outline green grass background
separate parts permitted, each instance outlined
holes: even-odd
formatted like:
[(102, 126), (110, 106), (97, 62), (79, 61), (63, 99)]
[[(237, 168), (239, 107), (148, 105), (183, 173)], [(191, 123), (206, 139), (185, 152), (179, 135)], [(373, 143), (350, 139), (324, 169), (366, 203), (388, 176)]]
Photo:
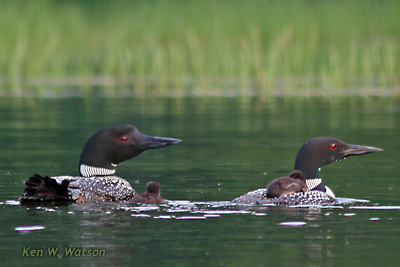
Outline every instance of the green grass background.
[(393, 0), (303, 1), (207, 1), (9, 1), (1, 1), (0, 16), (0, 92), (4, 95), (57, 95), (101, 93), (107, 95), (265, 95), (396, 95), (400, 93), (400, 1)]

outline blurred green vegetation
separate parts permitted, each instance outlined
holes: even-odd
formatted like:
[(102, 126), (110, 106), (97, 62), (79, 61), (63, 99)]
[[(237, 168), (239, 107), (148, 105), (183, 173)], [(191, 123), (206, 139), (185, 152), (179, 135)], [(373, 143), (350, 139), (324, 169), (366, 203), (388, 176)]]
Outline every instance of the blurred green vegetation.
[(396, 0), (371, 1), (367, 0), (330, 1), (163, 1), (2, 1), (0, 11), (0, 95), (87, 94), (99, 92), (106, 95), (253, 95), (330, 95), (334, 94), (389, 95), (400, 94), (400, 2)]

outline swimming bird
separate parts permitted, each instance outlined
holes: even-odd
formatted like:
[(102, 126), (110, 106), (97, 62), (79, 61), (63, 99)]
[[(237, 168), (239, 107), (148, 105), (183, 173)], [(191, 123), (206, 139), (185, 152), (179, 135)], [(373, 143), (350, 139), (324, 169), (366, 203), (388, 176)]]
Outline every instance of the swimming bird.
[(44, 201), (72, 201), (78, 203), (82, 203), (102, 201), (109, 201), (130, 200), (136, 195), (136, 191), (131, 186), (128, 181), (115, 175), (116, 170), (114, 169), (119, 163), (137, 156), (146, 150), (151, 149), (162, 148), (171, 145), (180, 143), (181, 140), (172, 138), (148, 136), (144, 135), (134, 126), (127, 124), (103, 129), (94, 134), (86, 143), (81, 153), (79, 165), (79, 171), (81, 176), (58, 176), (54, 177), (42, 176), (36, 174), (29, 178), (25, 183), (26, 188), (24, 193), (20, 199), (21, 202)]
[(132, 198), (132, 202), (134, 202), (146, 204), (159, 204), (165, 202), (165, 200), (161, 197), (160, 192), (160, 186), (159, 182), (151, 181), (146, 184), (146, 190), (147, 191), (142, 194), (137, 194)]
[(258, 189), (247, 193), (233, 200), (233, 202), (239, 203), (254, 204), (274, 203), (279, 204), (327, 204), (335, 202), (335, 196), (331, 189), (323, 183), (319, 173), (320, 168), (331, 163), (339, 161), (349, 156), (362, 155), (370, 153), (383, 151), (383, 149), (376, 147), (352, 144), (348, 144), (336, 138), (328, 137), (317, 137), (308, 140), (302, 146), (298, 152), (296, 157), (294, 171), (289, 175), (275, 179), (264, 188)]

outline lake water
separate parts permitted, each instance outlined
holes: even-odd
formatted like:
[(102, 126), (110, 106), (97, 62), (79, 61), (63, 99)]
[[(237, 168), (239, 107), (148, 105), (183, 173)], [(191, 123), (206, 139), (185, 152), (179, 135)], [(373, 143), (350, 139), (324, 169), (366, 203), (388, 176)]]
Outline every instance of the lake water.
[[(134, 266), (351, 266), (391, 266), (400, 261), (400, 193), (398, 165), (400, 146), (400, 99), (371, 97), (291, 98), (276, 97), (263, 100), (255, 98), (173, 98), (145, 99), (123, 98), (119, 99), (87, 98), (46, 99), (0, 98), (0, 227), (0, 257), (2, 266), (21, 265), (119, 265), (129, 263)], [(159, 150), (147, 151), (135, 159), (119, 164), (117, 174), (128, 179), (140, 193), (148, 181), (155, 180), (161, 182), (163, 198), (172, 200), (168, 204), (157, 206), (138, 206), (127, 203), (115, 203), (84, 205), (62, 205), (22, 206), (16, 201), (24, 189), (23, 181), (35, 172), (44, 175), (77, 175), (80, 151), (89, 136), (101, 128), (124, 123), (134, 124), (145, 134), (180, 138), (184, 143)], [(234, 206), (228, 201), (250, 190), (263, 187), (273, 178), (287, 174), (292, 170), (296, 153), (305, 140), (317, 136), (333, 136), (350, 143), (369, 145), (385, 148), (384, 152), (351, 158), (325, 167), (321, 172), (324, 181), (338, 197), (368, 200), (329, 207), (288, 207)], [(83, 257), (83, 250), (105, 251), (105, 256)], [(65, 255), (65, 248), (81, 250), (81, 257)], [(59, 249), (58, 256), (48, 256), (48, 248)], [(36, 225), (40, 227), (24, 229), (19, 227)], [(38, 256), (26, 256), (26, 252), (34, 253)]]

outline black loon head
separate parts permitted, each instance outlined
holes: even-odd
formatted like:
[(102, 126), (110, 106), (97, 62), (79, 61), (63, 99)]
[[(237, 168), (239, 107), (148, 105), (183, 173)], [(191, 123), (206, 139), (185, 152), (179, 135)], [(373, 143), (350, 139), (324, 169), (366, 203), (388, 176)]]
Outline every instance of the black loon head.
[[(80, 158), (80, 171), (81, 175), (86, 176), (111, 174), (115, 172), (113, 169), (111, 173), (107, 172), (107, 168), (114, 166), (121, 162), (137, 156), (144, 151), (148, 149), (161, 148), (174, 144), (178, 144), (182, 140), (171, 138), (147, 136), (139, 132), (139, 131), (134, 125), (122, 125), (103, 129), (94, 134), (87, 142), (82, 151)], [(82, 171), (82, 166), (88, 167), (91, 171)], [(96, 170), (100, 170), (103, 169), (103, 172)]]
[(330, 137), (317, 137), (307, 140), (300, 149), (296, 157), (295, 165), (295, 169), (303, 171), (308, 178), (313, 178), (318, 177), (318, 169), (323, 166), (343, 159), (350, 156), (367, 154), (370, 153), (384, 151), (380, 148), (360, 145), (348, 144), (338, 139)]

